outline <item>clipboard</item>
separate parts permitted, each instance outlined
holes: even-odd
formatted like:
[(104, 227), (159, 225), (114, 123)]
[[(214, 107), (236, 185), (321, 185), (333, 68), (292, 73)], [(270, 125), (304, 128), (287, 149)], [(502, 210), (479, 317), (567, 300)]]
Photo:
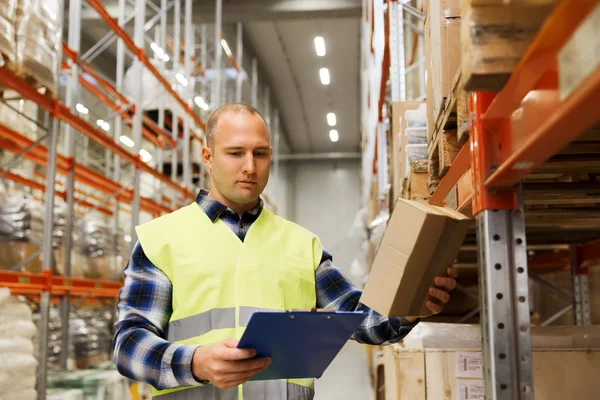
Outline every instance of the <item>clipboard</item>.
[(250, 380), (254, 381), (261, 380), (315, 378), (320, 378), (326, 369), (348, 340), (368, 315), (364, 312), (313, 312), (295, 311), (293, 312), (255, 312), (252, 316), (243, 335), (238, 344), (237, 348), (252, 348), (257, 350), (257, 357), (272, 357), (272, 363), (267, 369), (253, 376)]

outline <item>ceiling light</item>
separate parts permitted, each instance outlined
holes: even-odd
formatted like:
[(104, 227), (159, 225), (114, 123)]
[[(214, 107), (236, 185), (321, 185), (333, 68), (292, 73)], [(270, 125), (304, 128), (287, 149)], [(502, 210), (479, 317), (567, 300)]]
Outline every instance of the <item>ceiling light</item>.
[(188, 82), (187, 80), (181, 73), (177, 73), (176, 76), (177, 81), (183, 86), (187, 86)]
[(321, 57), (326, 55), (325, 43), (323, 37), (318, 36), (314, 38), (315, 47), (317, 55)]
[(319, 72), (320, 72), (320, 76), (321, 82), (323, 85), (329, 85), (330, 83), (330, 76), (328, 68), (321, 68)]
[(133, 140), (126, 136), (120, 136), (119, 141), (128, 147), (133, 148), (135, 143), (134, 142)]
[(327, 121), (329, 125), (330, 126), (332, 127), (336, 125), (337, 121), (336, 122), (336, 117), (335, 113), (328, 113), (327, 116)]
[(142, 161), (147, 163), (148, 162), (151, 160), (152, 160), (152, 156), (149, 152), (144, 149), (141, 149), (139, 153)]
[(163, 59), (165, 62), (169, 62), (170, 58), (166, 53), (165, 53), (163, 57)]
[(330, 140), (333, 142), (337, 142), (339, 139), (339, 135), (337, 130), (331, 130), (329, 133)]
[(210, 106), (206, 103), (205, 102), (202, 108), (206, 111), (208, 111), (210, 107), (208, 107)]
[(228, 44), (224, 38), (222, 39), (221, 40), (221, 44), (224, 50), (228, 57), (231, 57), (232, 55), (232, 53), (228, 45)]
[(90, 112), (89, 111), (83, 104), (79, 103), (77, 104), (76, 105), (76, 110), (81, 114), (86, 115)]
[(151, 48), (155, 53), (158, 58), (163, 58), (165, 55), (165, 51), (154, 42), (150, 45)]
[(103, 129), (104, 131), (108, 132), (110, 129), (110, 124), (105, 121), (101, 119), (100, 119), (96, 121), (97, 125)]
[(194, 101), (197, 105), (198, 107), (203, 108), (205, 103), (202, 97), (198, 96), (197, 95), (194, 99)]
[(125, 235), (124, 238), (125, 242), (130, 243), (132, 241), (132, 237), (129, 235)]

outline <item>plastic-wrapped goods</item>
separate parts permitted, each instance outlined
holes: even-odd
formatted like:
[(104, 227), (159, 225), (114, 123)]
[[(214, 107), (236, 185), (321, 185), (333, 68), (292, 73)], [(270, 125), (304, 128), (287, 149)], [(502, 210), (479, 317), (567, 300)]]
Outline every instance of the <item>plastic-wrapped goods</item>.
[[(35, 242), (41, 243), (43, 239), (44, 217), (44, 209), (42, 204), (36, 201), (28, 194), (21, 192), (13, 192), (0, 199), (0, 269), (11, 269), (20, 263), (30, 258), (39, 250), (39, 246)], [(63, 240), (66, 222), (64, 204), (57, 203), (55, 207), (53, 237), (52, 245), (54, 249), (53, 271), (58, 272), (57, 266), (62, 266), (61, 254), (60, 250)], [(21, 271), (34, 272), (40, 272), (43, 265), (41, 255), (29, 261), (20, 268)]]
[(72, 256), (72, 265), (79, 265), (83, 274), (83, 277), (91, 279), (116, 280), (121, 280), (123, 276), (122, 272), (126, 261), (122, 254), (127, 248), (123, 233), (119, 231), (115, 234), (111, 226), (107, 223), (101, 220), (90, 220), (81, 222), (76, 228), (75, 246)]
[(94, 310), (88, 310), (81, 313), (84, 318), (78, 319), (71, 319), (69, 327), (71, 342), (73, 347), (71, 353), (78, 368), (88, 368), (108, 360), (111, 349), (112, 341), (108, 328), (110, 316), (105, 313)]
[(417, 110), (409, 110), (405, 111), (405, 117), (407, 121), (407, 128), (422, 128), (427, 127), (427, 118), (426, 103), (422, 103)]
[(127, 378), (123, 377), (115, 370), (104, 371), (100, 370), (79, 370), (77, 371), (65, 371), (50, 374), (48, 378), (48, 386), (51, 388), (75, 388), (83, 390), (83, 400), (89, 400), (105, 399), (108, 400), (131, 400), (132, 397)]
[(7, 296), (8, 289), (2, 288), (0, 292), (0, 400), (8, 399), (23, 400), (38, 398), (35, 391), (37, 361), (34, 355), (34, 347), (32, 343), (32, 337), (38, 332), (33, 322), (32, 312), (28, 305), (22, 302), (17, 297)]
[(15, 62), (15, 43), (14, 39), (15, 35), (15, 31), (14, 24), (16, 0), (4, 0), (0, 2), (0, 67), (4, 67), (8, 64), (9, 67)]
[[(461, 348), (476, 349), (481, 347), (481, 334), (480, 325), (468, 324), (432, 323), (420, 322), (403, 340), (402, 345), (407, 348)], [(568, 326), (532, 327), (532, 348), (600, 348), (600, 325), (591, 325), (589, 326)]]
[(15, 392), (13, 388), (10, 392), (6, 392), (0, 395), (0, 400), (37, 400), (37, 392), (33, 389), (29, 389), (17, 391)]
[(58, 61), (57, 57), (61, 40), (62, 22), (60, 18), (59, 0), (17, 0), (16, 19), (16, 36), (17, 72), (31, 81), (38, 86), (47, 88), (53, 93), (57, 93)]
[(46, 399), (49, 400), (84, 400), (84, 395), (82, 389), (48, 389)]

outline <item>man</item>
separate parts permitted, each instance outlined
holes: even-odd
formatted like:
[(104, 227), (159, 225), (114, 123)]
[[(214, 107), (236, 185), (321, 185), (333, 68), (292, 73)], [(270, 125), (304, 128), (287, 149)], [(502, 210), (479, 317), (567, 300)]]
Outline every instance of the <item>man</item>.
[[(251, 106), (231, 103), (216, 110), (207, 122), (207, 146), (203, 148), (203, 161), (211, 172), (211, 191), (200, 191), (195, 203), (138, 227), (138, 240), (125, 273), (125, 283), (120, 295), (117, 331), (114, 341), (115, 362), (122, 375), (149, 383), (156, 389), (153, 395), (162, 400), (183, 399), (244, 399), (249, 400), (312, 399), (314, 395), (313, 379), (262, 381), (248, 381), (252, 376), (268, 367), (270, 359), (256, 358), (254, 349), (236, 349), (237, 344), (252, 313), (258, 310), (282, 311), (301, 308), (332, 308), (342, 311), (368, 311), (368, 316), (352, 338), (360, 343), (387, 344), (401, 340), (419, 320), (415, 317), (385, 318), (359, 303), (361, 291), (353, 287), (332, 263), (332, 257), (324, 250), (314, 234), (275, 215), (263, 207), (260, 197), (268, 181), (272, 151), (268, 128), (262, 116)], [(430, 293), (433, 299), (426, 305), (437, 314), (449, 299), (448, 291), (455, 287), (456, 269), (449, 268), (447, 277), (438, 277)]]

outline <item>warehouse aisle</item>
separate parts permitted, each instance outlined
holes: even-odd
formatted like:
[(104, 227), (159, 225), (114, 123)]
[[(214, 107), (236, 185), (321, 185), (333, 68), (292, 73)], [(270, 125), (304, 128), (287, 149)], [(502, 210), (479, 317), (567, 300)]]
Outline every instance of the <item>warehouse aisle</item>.
[(349, 341), (326, 371), (322, 378), (316, 381), (316, 393), (315, 400), (372, 400), (373, 396), (372, 391), (366, 352), (364, 346), (353, 341)]

